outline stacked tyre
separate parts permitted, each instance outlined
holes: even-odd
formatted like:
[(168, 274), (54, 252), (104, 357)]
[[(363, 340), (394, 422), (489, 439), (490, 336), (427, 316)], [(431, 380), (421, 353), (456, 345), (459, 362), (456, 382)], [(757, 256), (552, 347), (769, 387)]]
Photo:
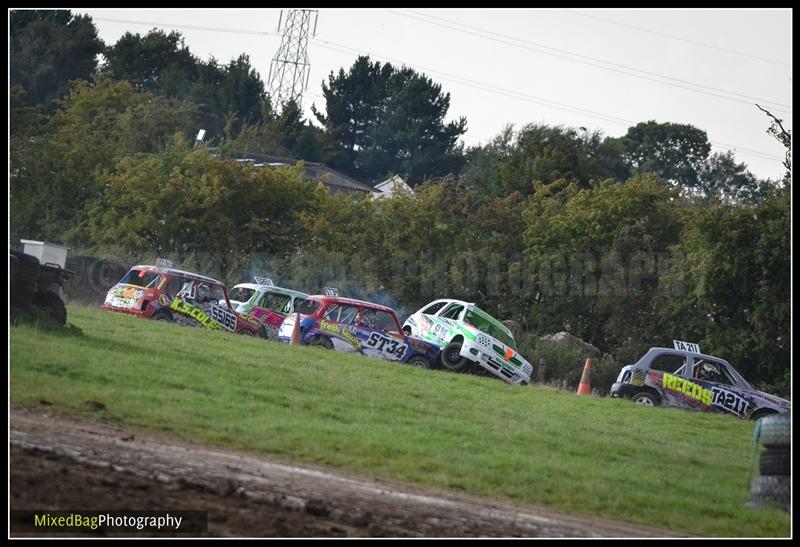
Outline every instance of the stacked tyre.
[(789, 416), (771, 415), (758, 420), (754, 432), (754, 441), (765, 448), (759, 458), (759, 466), (760, 476), (752, 480), (751, 488), (751, 498), (748, 505), (752, 507), (763, 507), (776, 505), (788, 512), (791, 504), (790, 493), (791, 446), (790, 441), (791, 420)]

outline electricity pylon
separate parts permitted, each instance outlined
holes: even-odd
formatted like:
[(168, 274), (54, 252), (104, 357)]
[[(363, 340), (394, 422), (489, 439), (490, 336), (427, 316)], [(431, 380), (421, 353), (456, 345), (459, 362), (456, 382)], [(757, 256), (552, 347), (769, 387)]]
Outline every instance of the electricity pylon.
[[(302, 93), (307, 87), (310, 74), (310, 66), (307, 49), (309, 34), (315, 37), (318, 14), (318, 10), (300, 9), (287, 10), (287, 15), (283, 23), (283, 32), (280, 46), (271, 62), (268, 80), (268, 87), (271, 99), (276, 110), (289, 100), (293, 100), (302, 107)], [(283, 18), (283, 9), (282, 9), (278, 27), (279, 32)], [(313, 31), (311, 30), (312, 24), (313, 18)]]

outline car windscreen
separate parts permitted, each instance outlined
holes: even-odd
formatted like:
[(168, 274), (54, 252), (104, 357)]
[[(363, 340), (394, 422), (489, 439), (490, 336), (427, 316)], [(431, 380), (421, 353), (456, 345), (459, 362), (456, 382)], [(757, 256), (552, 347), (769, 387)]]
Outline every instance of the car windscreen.
[(295, 312), (305, 315), (311, 315), (315, 313), (319, 308), (321, 306), (321, 302), (311, 299), (302, 299), (298, 300), (295, 306)]
[(229, 296), (230, 299), (235, 301), (242, 302), (249, 302), (254, 295), (257, 291), (253, 288), (241, 287), (236, 287), (230, 291)]
[(267, 291), (258, 302), (259, 307), (281, 312), (285, 312), (287, 309), (287, 304), (291, 298), (287, 295)]
[(510, 348), (516, 350), (515, 341), (506, 331), (496, 324), (493, 318), (478, 308), (472, 307), (467, 312), (464, 320), (479, 330), (500, 341)]
[(148, 288), (154, 287), (159, 281), (161, 276), (158, 272), (150, 270), (131, 269), (119, 282), (121, 284), (128, 284)]

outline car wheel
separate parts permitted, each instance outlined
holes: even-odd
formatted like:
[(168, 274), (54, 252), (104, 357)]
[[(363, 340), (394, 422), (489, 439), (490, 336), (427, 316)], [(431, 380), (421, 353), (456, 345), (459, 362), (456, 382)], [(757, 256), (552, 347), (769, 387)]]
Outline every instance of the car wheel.
[(168, 312), (162, 311), (158, 311), (153, 315), (153, 319), (157, 321), (165, 321), (170, 322), (172, 321), (172, 317)]
[(407, 362), (408, 365), (419, 368), (428, 369), (434, 369), (434, 364), (430, 360), (422, 355), (413, 355)]
[(245, 336), (254, 337), (255, 335), (253, 332), (247, 329), (242, 329), (238, 334)]
[(261, 337), (265, 338), (270, 340), (275, 338), (277, 334), (277, 329), (276, 329), (270, 325), (262, 325), (261, 332)]
[(323, 336), (316, 336), (310, 341), (309, 341), (308, 345), (313, 346), (320, 347), (324, 349), (333, 350), (333, 345), (332, 341), (328, 338)]
[(452, 372), (463, 372), (471, 368), (473, 362), (459, 354), (463, 343), (456, 341), (458, 342), (452, 342), (442, 351), (441, 360), (443, 367)]
[(648, 406), (660, 406), (660, 398), (655, 394), (649, 391), (640, 391), (631, 396), (631, 401), (637, 404)]

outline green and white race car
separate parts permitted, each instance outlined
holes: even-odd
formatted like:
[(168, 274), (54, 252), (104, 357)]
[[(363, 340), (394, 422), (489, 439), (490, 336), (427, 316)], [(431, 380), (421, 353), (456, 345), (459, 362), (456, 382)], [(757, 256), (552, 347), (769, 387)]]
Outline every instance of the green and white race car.
[(441, 361), (442, 366), (451, 371), (460, 372), (472, 369), (476, 364), (491, 373), (509, 383), (525, 385), (531, 382), (533, 371), (532, 365), (516, 351), (516, 344), (512, 334), (508, 328), (472, 303), (449, 299), (440, 299), (430, 303), (409, 317), (402, 327), (407, 335), (413, 335), (435, 344), (442, 348)]

